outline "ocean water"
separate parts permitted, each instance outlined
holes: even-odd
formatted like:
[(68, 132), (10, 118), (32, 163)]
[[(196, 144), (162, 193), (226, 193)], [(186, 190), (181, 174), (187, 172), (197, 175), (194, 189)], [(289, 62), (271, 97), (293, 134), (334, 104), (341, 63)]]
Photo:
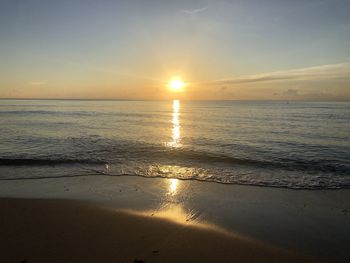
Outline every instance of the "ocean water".
[(350, 102), (244, 102), (234, 101), (204, 102), (182, 101), (113, 101), (55, 100), (0, 100), (0, 180), (32, 179), (50, 177), (88, 176), (92, 175), (107, 176), (120, 176), (129, 175), (149, 177), (160, 177), (209, 181), (228, 184), (242, 184), (299, 189), (329, 189), (350, 187)]

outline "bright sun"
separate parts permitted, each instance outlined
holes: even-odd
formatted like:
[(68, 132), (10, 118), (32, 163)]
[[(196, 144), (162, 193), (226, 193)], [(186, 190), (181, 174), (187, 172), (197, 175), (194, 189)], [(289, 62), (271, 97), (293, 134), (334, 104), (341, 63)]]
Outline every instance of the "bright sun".
[(168, 84), (169, 89), (173, 92), (181, 92), (185, 86), (185, 83), (179, 78), (173, 78)]

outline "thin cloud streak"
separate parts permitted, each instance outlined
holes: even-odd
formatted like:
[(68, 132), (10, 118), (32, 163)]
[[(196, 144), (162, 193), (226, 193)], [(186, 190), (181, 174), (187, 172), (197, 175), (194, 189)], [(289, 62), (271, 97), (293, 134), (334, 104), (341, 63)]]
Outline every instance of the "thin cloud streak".
[(27, 85), (32, 86), (41, 86), (46, 85), (46, 82), (40, 81), (32, 81), (27, 83), (29, 84)]
[(312, 81), (323, 80), (350, 79), (350, 61), (345, 63), (331, 64), (312, 67), (297, 69), (282, 71), (250, 75), (236, 77), (236, 78), (215, 81), (207, 84), (211, 85), (222, 84), (241, 84), (260, 83), (264, 82), (285, 81)]
[(208, 7), (202, 7), (204, 8), (191, 9), (183, 10), (184, 13), (188, 15), (193, 19), (197, 18), (197, 15), (202, 12), (208, 9)]

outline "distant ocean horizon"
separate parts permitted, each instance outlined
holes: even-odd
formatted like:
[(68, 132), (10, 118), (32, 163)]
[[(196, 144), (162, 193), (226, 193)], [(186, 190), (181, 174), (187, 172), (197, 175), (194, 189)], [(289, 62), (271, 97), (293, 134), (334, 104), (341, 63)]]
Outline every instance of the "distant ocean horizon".
[(171, 178), (206, 181), (229, 184), (237, 184), (298, 189), (338, 189), (350, 187), (350, 102), (318, 101), (294, 101), (290, 100), (270, 101), (223, 100), (217, 101), (164, 100), (78, 99), (0, 99), (0, 180), (8, 180), (67, 177), (74, 176), (120, 176), (127, 175), (134, 176)]
[[(263, 99), (178, 99), (178, 100), (191, 102), (327, 102), (350, 102), (350, 100), (346, 98), (342, 99), (322, 99), (318, 100), (312, 99), (291, 99), (288, 98), (284, 99), (269, 99), (271, 100)], [(134, 99), (122, 98), (49, 98), (51, 97), (38, 98), (32, 97), (24, 98), (0, 97), (0, 101), (2, 100), (6, 101), (7, 100), (11, 100), (15, 101), (17, 100), (24, 101), (28, 100), (29, 101), (40, 101), (44, 100), (53, 101), (57, 100), (58, 101), (116, 101), (172, 101), (177, 98), (157, 99), (140, 99), (132, 98)]]

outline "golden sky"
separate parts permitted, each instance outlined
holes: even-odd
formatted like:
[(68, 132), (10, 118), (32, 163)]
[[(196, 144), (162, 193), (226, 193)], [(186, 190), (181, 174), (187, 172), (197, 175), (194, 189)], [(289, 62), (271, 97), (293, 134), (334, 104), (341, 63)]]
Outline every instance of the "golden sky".
[[(89, 1), (49, 1), (30, 0), (26, 1), (9, 1), (0, 9), (0, 55), (0, 98), (70, 98), (93, 99), (168, 99), (173, 98), (205, 100), (220, 100), (224, 99), (241, 100), (306, 99), (311, 100), (350, 100), (350, 19), (346, 11), (350, 8), (349, 1), (257, 1), (229, 1), (225, 0), (187, 1)], [(181, 92), (173, 92), (168, 88), (169, 82), (176, 76), (186, 83)]]

